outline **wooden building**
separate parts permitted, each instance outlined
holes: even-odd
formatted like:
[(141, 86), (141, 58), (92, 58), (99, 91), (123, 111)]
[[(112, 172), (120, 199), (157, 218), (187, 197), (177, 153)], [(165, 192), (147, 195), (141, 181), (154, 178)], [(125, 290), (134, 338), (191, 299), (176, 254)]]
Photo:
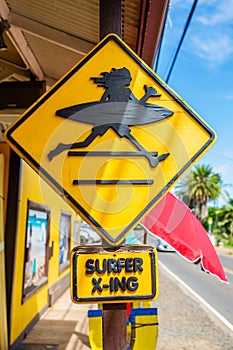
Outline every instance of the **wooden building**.
[[(0, 127), (0, 247), (0, 274), (1, 278), (0, 297), (0, 326), (1, 330), (0, 345), (1, 350), (15, 349), (28, 329), (37, 321), (39, 316), (69, 286), (69, 258), (67, 253), (76, 243), (76, 232), (79, 219), (75, 212), (44, 183), (33, 170), (11, 150), (4, 140), (3, 134), (6, 128), (35, 101), (81, 59), (108, 33), (115, 33), (151, 67), (161, 39), (169, 4), (169, 0), (67, 0), (62, 1), (32, 0), (0, 0)], [(32, 230), (38, 233), (37, 249), (42, 251), (36, 258), (32, 256)], [(63, 225), (69, 231), (66, 242), (62, 244)]]

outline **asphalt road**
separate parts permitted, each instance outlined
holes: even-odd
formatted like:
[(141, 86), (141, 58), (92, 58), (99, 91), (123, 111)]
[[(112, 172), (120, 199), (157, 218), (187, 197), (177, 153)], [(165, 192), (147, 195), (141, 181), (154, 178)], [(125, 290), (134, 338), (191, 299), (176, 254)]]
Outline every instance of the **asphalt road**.
[(221, 283), (216, 277), (210, 275), (205, 272), (201, 271), (200, 265), (191, 264), (177, 254), (178, 253), (159, 252), (159, 261), (168, 269), (187, 285), (225, 319), (233, 326), (233, 256), (220, 256), (220, 259), (227, 275), (230, 284)]
[(230, 284), (233, 285), (233, 256), (231, 255), (219, 255), (220, 260), (227, 276)]

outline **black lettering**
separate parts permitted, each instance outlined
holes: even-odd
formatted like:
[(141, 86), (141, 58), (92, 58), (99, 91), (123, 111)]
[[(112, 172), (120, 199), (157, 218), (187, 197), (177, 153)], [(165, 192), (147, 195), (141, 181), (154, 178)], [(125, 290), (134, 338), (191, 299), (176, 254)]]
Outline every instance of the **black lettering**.
[(133, 272), (133, 259), (131, 258), (126, 258), (125, 267), (125, 271), (128, 272)]
[(129, 291), (133, 291), (137, 290), (138, 286), (137, 278), (133, 276), (131, 277), (129, 277), (127, 281), (127, 288)]
[(125, 291), (126, 289), (126, 277), (122, 277), (122, 281), (120, 281), (118, 277), (115, 277), (115, 292), (119, 291), (118, 290), (118, 287), (120, 287), (122, 291)]
[(110, 283), (110, 292), (114, 292), (114, 279), (112, 276), (110, 279), (109, 285)]
[(125, 259), (123, 258), (119, 258), (117, 261), (118, 272), (121, 272), (123, 270), (121, 269), (125, 267)]
[(111, 258), (113, 259), (108, 259), (108, 273), (111, 273), (112, 271), (114, 272), (118, 272), (117, 267), (117, 263), (116, 259)]
[(137, 270), (141, 272), (143, 271), (142, 264), (143, 264), (143, 260), (140, 258), (134, 258), (133, 271), (136, 272)]
[(88, 259), (86, 262), (85, 266), (86, 268), (86, 274), (90, 274), (94, 273), (95, 269), (94, 265), (93, 267), (94, 260), (92, 259)]
[(101, 288), (100, 284), (102, 280), (102, 278), (99, 278), (98, 281), (94, 278), (92, 278), (92, 283), (94, 286), (92, 290), (92, 294), (93, 293), (98, 290), (100, 291), (98, 292), (102, 292), (102, 288)]
[(100, 263), (99, 259), (96, 259), (95, 268), (96, 266), (96, 271), (101, 274), (105, 273), (106, 271), (107, 264), (106, 263), (106, 259), (103, 259), (102, 265), (102, 269), (100, 269)]

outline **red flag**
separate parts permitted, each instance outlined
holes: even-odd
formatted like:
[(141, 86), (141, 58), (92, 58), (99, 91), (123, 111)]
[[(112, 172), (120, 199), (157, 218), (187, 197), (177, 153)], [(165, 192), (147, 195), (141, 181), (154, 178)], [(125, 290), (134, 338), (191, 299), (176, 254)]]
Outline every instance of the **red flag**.
[(192, 212), (184, 203), (171, 193), (167, 193), (165, 197), (153, 208), (141, 222), (142, 225), (151, 233), (161, 238), (174, 248), (179, 254), (193, 263), (200, 261), (202, 266), (205, 271), (218, 277), (222, 282), (228, 282), (227, 278), (217, 254), (204, 228), (200, 222)]

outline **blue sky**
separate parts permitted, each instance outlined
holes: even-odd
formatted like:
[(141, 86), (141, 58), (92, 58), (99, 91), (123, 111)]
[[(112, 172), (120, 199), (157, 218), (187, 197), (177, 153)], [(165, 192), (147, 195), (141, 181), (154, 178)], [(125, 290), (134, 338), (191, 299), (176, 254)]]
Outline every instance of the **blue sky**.
[[(198, 162), (198, 164), (210, 164), (215, 172), (220, 173), (225, 184), (232, 184), (225, 188), (233, 198), (233, 0), (199, 0), (184, 40), (168, 83), (217, 133), (217, 141)], [(157, 72), (162, 79), (166, 79), (171, 62), (184, 28), (189, 12), (194, 1), (192, 0), (171, 0), (161, 50)]]

